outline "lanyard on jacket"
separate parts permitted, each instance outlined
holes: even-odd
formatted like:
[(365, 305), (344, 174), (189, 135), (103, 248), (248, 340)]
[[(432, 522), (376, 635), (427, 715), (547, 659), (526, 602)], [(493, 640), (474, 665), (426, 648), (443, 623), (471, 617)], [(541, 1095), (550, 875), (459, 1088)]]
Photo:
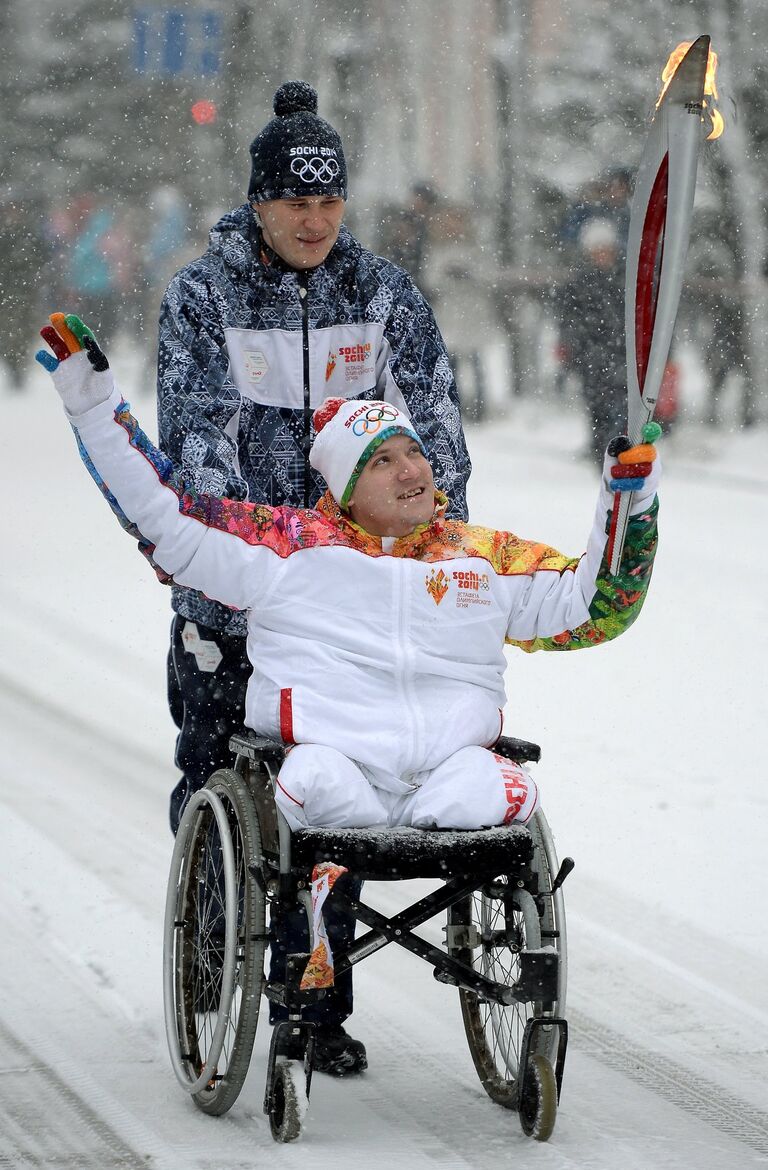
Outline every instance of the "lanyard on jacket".
[(306, 271), (299, 270), (297, 276), (301, 306), (303, 374), (303, 428), (302, 449), (304, 465), (303, 470), (304, 496), (304, 507), (309, 509), (310, 503), (309, 460), (309, 452), (311, 444), (311, 422), (310, 367), (309, 332), (308, 275)]

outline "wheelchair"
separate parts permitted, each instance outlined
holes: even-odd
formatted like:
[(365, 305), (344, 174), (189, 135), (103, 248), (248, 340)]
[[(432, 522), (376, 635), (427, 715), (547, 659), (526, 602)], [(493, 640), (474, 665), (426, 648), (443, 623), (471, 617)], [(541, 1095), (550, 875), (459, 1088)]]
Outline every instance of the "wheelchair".
[[(312, 947), (311, 881), (314, 864), (328, 860), (344, 866), (356, 877), (378, 881), (417, 878), (441, 879), (442, 886), (388, 919), (336, 883), (332, 897), (368, 929), (333, 959), (337, 976), (390, 942), (403, 946), (432, 966), (435, 979), (457, 988), (467, 1041), (481, 1084), (494, 1103), (518, 1113), (523, 1133), (543, 1142), (552, 1134), (559, 1101), (568, 1035), (564, 1016), (567, 970), (563, 883), (575, 863), (567, 857), (559, 867), (547, 820), (539, 810), (525, 826), (516, 824), (480, 830), (360, 829), (309, 828), (292, 833), (274, 800), (275, 783), (284, 755), (284, 745), (246, 731), (231, 738), (235, 767), (217, 771), (189, 801), (178, 830), (169, 877), (164, 926), (164, 997), (167, 1040), (176, 1077), (201, 1111), (221, 1116), (235, 1103), (247, 1075), (263, 996), (287, 1009), (287, 1020), (274, 1024), (267, 1066), (264, 1105), (274, 1139), (286, 1143), (302, 1131), (311, 1086), (314, 1025), (302, 1019), (302, 1007), (324, 993), (298, 987)], [(307, 952), (287, 955), (285, 983), (265, 981), (264, 953), (282, 913), (298, 908), (307, 914)], [(539, 761), (538, 745), (503, 736), (493, 750), (516, 762)], [(435, 946), (413, 933), (416, 927), (446, 911), (445, 947)]]

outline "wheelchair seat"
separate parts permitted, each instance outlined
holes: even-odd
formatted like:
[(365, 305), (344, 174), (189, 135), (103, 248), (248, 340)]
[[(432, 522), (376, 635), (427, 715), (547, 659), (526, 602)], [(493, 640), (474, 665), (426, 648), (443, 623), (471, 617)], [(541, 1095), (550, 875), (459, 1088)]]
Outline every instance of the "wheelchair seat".
[(317, 862), (330, 861), (346, 867), (358, 877), (370, 880), (394, 880), (418, 877), (447, 879), (459, 875), (474, 874), (479, 876), (518, 871), (531, 861), (534, 845), (531, 835), (523, 825), (513, 825), (476, 830), (425, 830), (414, 828), (366, 828), (344, 829), (309, 828), (292, 833), (292, 864), (310, 871)]

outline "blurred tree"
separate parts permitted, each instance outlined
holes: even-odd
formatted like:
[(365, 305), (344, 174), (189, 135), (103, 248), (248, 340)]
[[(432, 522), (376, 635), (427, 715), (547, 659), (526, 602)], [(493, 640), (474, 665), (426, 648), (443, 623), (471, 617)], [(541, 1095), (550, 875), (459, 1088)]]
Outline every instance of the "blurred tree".
[[(636, 166), (666, 57), (678, 42), (710, 30), (721, 53), (726, 136), (705, 151), (701, 194), (722, 238), (739, 260), (752, 365), (764, 369), (766, 232), (761, 191), (768, 181), (768, 125), (762, 97), (768, 74), (762, 55), (768, 35), (768, 5), (762, 0), (645, 0), (473, 0), (470, 21), (466, 0), (384, 0), (366, 9), (350, 0), (262, 0), (258, 6), (224, 0), (138, 1), (130, 7), (116, 0), (71, 0), (65, 8), (44, 0), (6, 0), (0, 8), (0, 90), (4, 127), (0, 155), (6, 187), (62, 208), (84, 191), (105, 196), (134, 215), (151, 214), (155, 188), (175, 183), (188, 203), (190, 230), (200, 238), (218, 213), (242, 201), (248, 169), (248, 142), (267, 117), (274, 88), (289, 77), (304, 76), (319, 89), (321, 108), (348, 139), (352, 225), (373, 242), (383, 210), (407, 203), (413, 183), (427, 180), (446, 199), (473, 209), (478, 270), (499, 294), (500, 319), (516, 323), (512, 339), (519, 382), (536, 380), (536, 352), (526, 350), (525, 337), (536, 336), (545, 293), (566, 261), (558, 245), (558, 225), (581, 188), (614, 166)], [(197, 101), (215, 105), (215, 121), (195, 122), (190, 111)]]

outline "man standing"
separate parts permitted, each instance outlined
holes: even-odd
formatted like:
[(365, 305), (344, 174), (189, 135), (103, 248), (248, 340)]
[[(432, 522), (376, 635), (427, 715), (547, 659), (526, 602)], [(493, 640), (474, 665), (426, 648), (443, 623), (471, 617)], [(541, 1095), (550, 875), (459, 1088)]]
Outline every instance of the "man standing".
[(605, 449), (612, 436), (624, 432), (626, 425), (626, 371), (623, 346), (624, 323), (623, 267), (620, 257), (617, 229), (611, 220), (594, 218), (585, 223), (578, 237), (583, 259), (573, 276), (559, 291), (560, 338), (568, 364), (581, 380), (590, 433), (586, 450), (601, 467)]
[[(425, 445), (438, 485), (451, 499), (450, 516), (466, 519), (465, 489), (470, 467), (460, 419), (456, 387), (445, 347), (430, 307), (405, 271), (364, 249), (342, 224), (347, 196), (347, 169), (340, 137), (317, 113), (317, 93), (305, 82), (287, 82), (275, 92), (273, 117), (250, 145), (252, 165), (247, 204), (225, 215), (211, 231), (208, 251), (174, 276), (161, 307), (158, 371), (159, 443), (198, 491), (278, 505), (310, 506), (320, 497), (325, 485), (308, 464), (313, 410), (327, 397), (386, 399), (409, 414)], [(168, 699), (179, 732), (175, 760), (183, 775), (171, 797), (171, 825), (176, 830), (185, 802), (216, 768), (230, 766), (229, 735), (242, 726), (245, 687), (250, 671), (245, 645), (246, 617), (189, 590), (174, 588)], [(351, 978), (344, 979), (311, 1011), (318, 1025), (315, 1067), (333, 1073), (357, 1072), (366, 1066), (365, 1049), (340, 1027), (352, 1009)], [(282, 937), (272, 949), (272, 963), (280, 962), (287, 949), (303, 949)], [(342, 942), (352, 924), (346, 919), (328, 926)]]

